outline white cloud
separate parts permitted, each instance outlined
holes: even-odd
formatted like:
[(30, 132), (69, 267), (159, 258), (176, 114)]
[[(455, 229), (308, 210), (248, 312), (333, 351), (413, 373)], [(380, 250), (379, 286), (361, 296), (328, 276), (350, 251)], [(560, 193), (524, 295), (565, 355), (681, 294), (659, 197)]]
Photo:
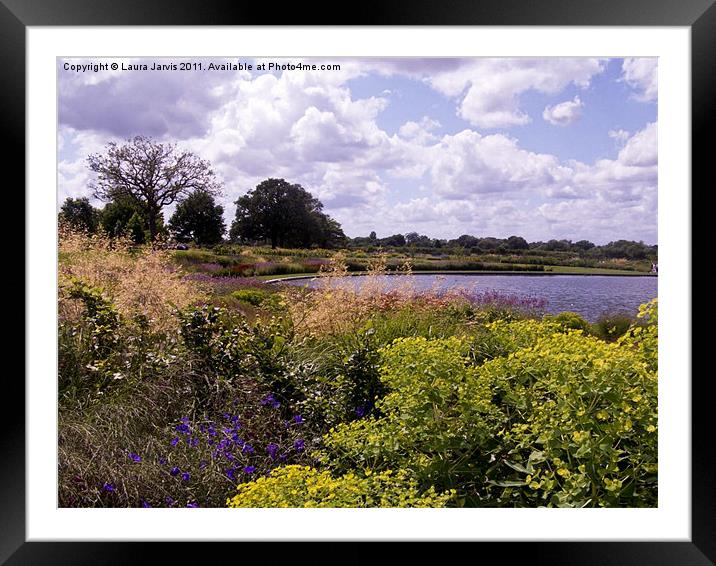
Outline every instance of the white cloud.
[(458, 98), (464, 94), (458, 106), (458, 115), (473, 125), (482, 128), (496, 128), (527, 124), (531, 119), (519, 106), (519, 95), (529, 90), (555, 95), (571, 83), (583, 89), (588, 87), (592, 77), (605, 69), (604, 62), (598, 59), (526, 59), (520, 59), (476, 59), (462, 67), (439, 73), (427, 80), (437, 90), (447, 96)]
[[(220, 83), (205, 85), (222, 104), (201, 114), (200, 129), (179, 144), (209, 160), (226, 184), (223, 203), (229, 222), (234, 214), (233, 201), (267, 177), (281, 177), (304, 186), (323, 202), (327, 212), (340, 221), (348, 235), (416, 231), (434, 236), (457, 236), (463, 233), (500, 236), (521, 235), (529, 239), (556, 237), (603, 240), (655, 230), (656, 192), (656, 122), (631, 135), (623, 130), (611, 130), (609, 135), (620, 142), (618, 156), (591, 164), (560, 160), (557, 156), (524, 149), (516, 138), (501, 133), (485, 134), (469, 128), (454, 134), (440, 135), (440, 122), (419, 112), (390, 135), (378, 125), (381, 112), (390, 111), (391, 98), (381, 85), (378, 96), (355, 98), (346, 81), (369, 72), (404, 76), (424, 81), (437, 91), (454, 99), (456, 112), (476, 126), (490, 127), (520, 124), (530, 119), (519, 106), (519, 95), (529, 90), (555, 94), (571, 84), (583, 88), (604, 68), (603, 61), (588, 59), (449, 60), (383, 61), (343, 65), (339, 73), (236, 74)], [(86, 195), (89, 176), (85, 157), (115, 138), (102, 130), (64, 127), (60, 129), (61, 156), (59, 169), (60, 197)], [(547, 108), (544, 113), (557, 123), (573, 122), (583, 106), (579, 97)], [(632, 223), (623, 229), (614, 228), (615, 220)], [(162, 139), (173, 139), (173, 124)]]
[(629, 139), (630, 135), (628, 131), (621, 129), (614, 130), (608, 130), (608, 136), (616, 141), (616, 143), (622, 145)]
[(631, 86), (635, 91), (634, 98), (641, 101), (656, 101), (658, 94), (658, 58), (626, 58), (623, 63), (622, 68), (622, 75), (621, 79)]
[(575, 96), (573, 100), (560, 103), (553, 106), (546, 106), (543, 112), (543, 118), (553, 125), (566, 126), (575, 122), (581, 117), (581, 111), (584, 105), (579, 96)]
[(483, 136), (472, 130), (465, 130), (453, 136), (445, 136), (432, 152), (431, 176), (435, 192), (443, 197), (457, 199), (480, 193), (504, 193), (559, 184), (570, 175), (570, 170), (561, 164), (555, 156), (530, 152), (520, 148), (516, 139), (499, 134)]

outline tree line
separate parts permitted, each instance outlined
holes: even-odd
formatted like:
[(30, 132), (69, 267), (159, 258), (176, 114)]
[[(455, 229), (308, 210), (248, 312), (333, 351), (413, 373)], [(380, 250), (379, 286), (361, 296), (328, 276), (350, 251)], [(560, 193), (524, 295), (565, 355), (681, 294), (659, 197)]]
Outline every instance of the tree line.
[[(89, 155), (87, 162), (96, 179), (90, 184), (93, 197), (106, 203), (102, 209), (94, 208), (87, 197), (66, 199), (58, 215), (63, 222), (91, 233), (101, 230), (113, 237), (124, 235), (141, 244), (169, 237), (181, 243), (210, 246), (223, 242), (227, 231), (224, 219), (224, 208), (215, 201), (223, 189), (209, 163), (189, 151), (180, 151), (175, 144), (164, 144), (144, 136), (137, 136), (122, 145), (108, 143), (104, 153)], [(501, 253), (566, 252), (593, 257), (641, 259), (656, 259), (657, 247), (638, 242), (619, 240), (600, 247), (586, 240), (550, 240), (546, 242), (528, 242), (518, 235), (505, 238), (481, 237), (465, 234), (453, 239), (433, 238), (413, 232), (380, 238), (373, 231), (366, 237), (348, 238), (337, 221), (323, 211), (323, 204), (301, 185), (270, 177), (236, 200), (236, 214), (228, 232), (228, 241), (243, 244), (268, 244), (272, 247), (293, 248), (408, 248), (415, 251), (453, 250), (457, 248), (473, 253)], [(163, 209), (176, 204), (174, 212), (165, 225)]]

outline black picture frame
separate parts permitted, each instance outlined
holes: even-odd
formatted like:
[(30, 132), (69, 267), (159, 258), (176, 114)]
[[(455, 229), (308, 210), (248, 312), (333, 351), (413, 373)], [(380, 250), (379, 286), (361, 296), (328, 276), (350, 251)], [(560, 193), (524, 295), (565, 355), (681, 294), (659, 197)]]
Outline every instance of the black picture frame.
[[(323, 2), (285, 4), (278, 9), (266, 9), (265, 5), (222, 1), (152, 0), (0, 0), (0, 71), (4, 78), (0, 93), (6, 148), (0, 155), (7, 175), (15, 171), (14, 188), (25, 185), (24, 169), (16, 166), (25, 162), (25, 35), (27, 26), (144, 25), (453, 25), (470, 26), (493, 25), (626, 26), (685, 26), (691, 28), (692, 100), (692, 206), (713, 183), (709, 174), (716, 98), (716, 7), (713, 0), (581, 0), (544, 0), (540, 1), (510, 0), (432, 2), (428, 0), (368, 0), (352, 5)], [(691, 379), (692, 401), (692, 534), (690, 542), (515, 542), (483, 543), (479, 552), (491, 551), (512, 562), (558, 564), (593, 564), (704, 565), (716, 563), (716, 451), (710, 421), (714, 378), (706, 371), (693, 375), (663, 375), (662, 379)], [(11, 564), (93, 564), (136, 563), (155, 551), (161, 554), (163, 562), (186, 563), (198, 556), (207, 564), (215, 553), (226, 552), (226, 545), (145, 543), (25, 542), (25, 437), (24, 386), (14, 372), (7, 371), (3, 386), (5, 417), (0, 439), (0, 562)], [(700, 344), (694, 331), (692, 344)], [(33, 299), (25, 294), (25, 304)]]

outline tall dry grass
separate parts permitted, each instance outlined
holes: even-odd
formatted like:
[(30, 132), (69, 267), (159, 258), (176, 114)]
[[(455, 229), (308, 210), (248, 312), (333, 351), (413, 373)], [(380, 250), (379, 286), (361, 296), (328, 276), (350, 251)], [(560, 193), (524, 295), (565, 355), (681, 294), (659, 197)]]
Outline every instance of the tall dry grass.
[(129, 321), (142, 317), (159, 333), (170, 333), (178, 329), (178, 321), (174, 313), (191, 305), (206, 301), (207, 289), (199, 282), (184, 279), (184, 274), (172, 261), (168, 251), (145, 246), (137, 248), (126, 238), (110, 238), (101, 233), (91, 235), (65, 226), (59, 226), (59, 260), (58, 265), (60, 322), (76, 320), (80, 311), (77, 301), (68, 297), (66, 291), (74, 278), (102, 290), (102, 294), (113, 303), (124, 318)]

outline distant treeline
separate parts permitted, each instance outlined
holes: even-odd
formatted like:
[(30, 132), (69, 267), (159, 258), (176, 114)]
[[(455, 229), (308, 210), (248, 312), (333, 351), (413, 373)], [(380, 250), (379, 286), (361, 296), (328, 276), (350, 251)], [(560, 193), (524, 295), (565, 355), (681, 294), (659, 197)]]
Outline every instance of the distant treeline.
[(478, 237), (466, 234), (454, 239), (438, 239), (412, 232), (405, 234), (395, 234), (385, 238), (377, 238), (376, 233), (372, 231), (369, 236), (349, 239), (346, 247), (354, 249), (364, 249), (372, 247), (393, 248), (408, 248), (417, 253), (433, 253), (437, 250), (442, 250), (446, 253), (452, 253), (458, 249), (476, 254), (498, 254), (541, 255), (546, 252), (553, 252), (549, 255), (560, 255), (559, 252), (566, 254), (595, 259), (614, 259), (649, 260), (656, 261), (658, 254), (658, 245), (648, 245), (640, 241), (617, 240), (604, 245), (598, 246), (587, 240), (572, 241), (567, 239), (530, 242), (519, 236), (512, 236), (503, 239), (492, 237)]

